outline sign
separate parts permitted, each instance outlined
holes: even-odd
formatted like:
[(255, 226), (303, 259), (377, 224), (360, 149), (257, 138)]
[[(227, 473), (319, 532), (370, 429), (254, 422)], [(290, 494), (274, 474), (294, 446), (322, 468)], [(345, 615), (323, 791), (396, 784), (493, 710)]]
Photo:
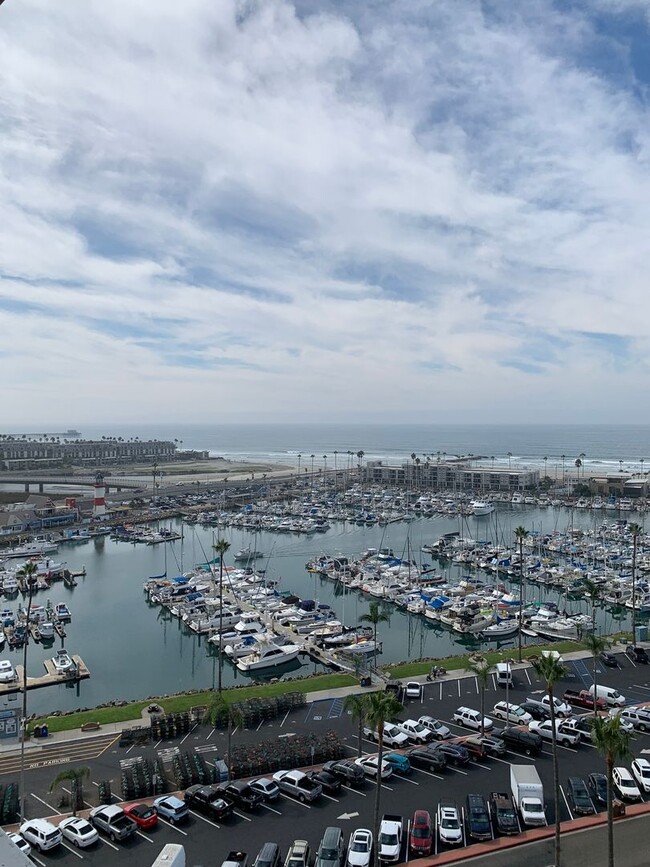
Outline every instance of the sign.
[(18, 738), (18, 710), (6, 710), (4, 711), (0, 711), (0, 739)]

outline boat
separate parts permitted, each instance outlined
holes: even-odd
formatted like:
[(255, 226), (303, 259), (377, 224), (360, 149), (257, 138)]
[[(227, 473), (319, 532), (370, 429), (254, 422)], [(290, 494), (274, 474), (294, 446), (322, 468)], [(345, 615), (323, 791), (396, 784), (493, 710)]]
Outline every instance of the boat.
[(71, 621), (71, 613), (66, 603), (57, 603), (55, 606), (55, 614), (58, 619), (63, 622), (67, 622)]
[(490, 514), (495, 511), (495, 504), (489, 501), (479, 500), (475, 500), (470, 503), (471, 514), (475, 516), (485, 516)]
[(277, 667), (296, 658), (303, 649), (302, 646), (293, 644), (281, 646), (272, 641), (267, 641), (262, 643), (248, 655), (238, 659), (236, 663), (237, 667), (240, 671), (249, 671)]
[(57, 674), (65, 674), (73, 671), (77, 666), (65, 649), (60, 649), (51, 660)]
[(514, 618), (506, 618), (488, 626), (483, 630), (482, 637), (486, 640), (496, 640), (513, 635), (518, 631), (518, 621)]
[(381, 643), (377, 642), (373, 639), (367, 638), (369, 639), (361, 639), (351, 644), (340, 649), (340, 652), (346, 654), (368, 654), (376, 652), (379, 649), (381, 649)]
[(55, 634), (55, 629), (54, 624), (50, 621), (45, 621), (40, 623), (38, 628), (40, 635), (40, 639), (42, 642), (53, 641)]
[(240, 561), (249, 562), (254, 560), (264, 558), (264, 553), (250, 548), (250, 547), (239, 550), (235, 553), (233, 559), (236, 561)]

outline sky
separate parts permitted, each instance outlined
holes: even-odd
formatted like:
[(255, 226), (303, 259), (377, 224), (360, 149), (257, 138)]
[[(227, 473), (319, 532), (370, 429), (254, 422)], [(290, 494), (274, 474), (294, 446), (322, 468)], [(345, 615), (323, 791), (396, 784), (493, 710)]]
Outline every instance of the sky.
[(361, 3), (332, 0), (65, 0), (7, 0), (0, 11), (0, 426), (110, 422), (314, 421), (648, 423), (650, 225), (649, 0), (365, 0)]

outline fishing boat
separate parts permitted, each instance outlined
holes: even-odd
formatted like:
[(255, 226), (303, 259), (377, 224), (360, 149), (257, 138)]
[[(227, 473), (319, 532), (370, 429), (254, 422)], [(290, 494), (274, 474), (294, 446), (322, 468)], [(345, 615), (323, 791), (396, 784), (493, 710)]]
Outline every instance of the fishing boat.
[(237, 660), (236, 664), (238, 669), (245, 672), (255, 670), (277, 667), (296, 658), (303, 649), (302, 646), (293, 644), (281, 646), (272, 641), (267, 641), (260, 644), (254, 649), (252, 653)]

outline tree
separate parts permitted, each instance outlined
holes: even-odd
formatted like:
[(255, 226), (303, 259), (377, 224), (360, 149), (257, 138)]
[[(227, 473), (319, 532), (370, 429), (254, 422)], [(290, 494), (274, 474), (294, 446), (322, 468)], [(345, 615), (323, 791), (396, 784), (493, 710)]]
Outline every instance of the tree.
[[(594, 698), (598, 695), (597, 690), (597, 679), (598, 667), (597, 662), (598, 658), (602, 652), (611, 646), (611, 643), (605, 638), (596, 634), (595, 632), (590, 632), (581, 636), (582, 643), (586, 645), (587, 649), (591, 652), (593, 664), (593, 676)], [(593, 711), (595, 717), (597, 714), (596, 701), (594, 699), (594, 710)]]
[(366, 718), (369, 726), (377, 732), (378, 744), (378, 758), (374, 812), (374, 837), (375, 841), (374, 856), (374, 867), (379, 867), (379, 835), (380, 813), (381, 771), (383, 756), (384, 724), (403, 710), (403, 706), (392, 693), (380, 692), (375, 692), (367, 695), (367, 713)]
[(518, 653), (518, 661), (522, 662), (522, 636), (523, 614), (524, 592), (523, 548), (523, 540), (528, 537), (529, 533), (523, 526), (518, 526), (514, 532), (516, 538), (519, 543), (520, 567), (519, 609)]
[(363, 751), (362, 745), (363, 733), (363, 729), (368, 709), (368, 695), (351, 694), (346, 697), (344, 705), (345, 710), (350, 712), (352, 719), (358, 723), (358, 757), (361, 758)]
[(560, 795), (558, 760), (556, 719), (554, 697), (553, 693), (555, 684), (566, 675), (566, 669), (556, 657), (549, 654), (533, 662), (533, 666), (536, 672), (545, 683), (548, 696), (551, 721), (553, 771), (554, 789), (555, 833), (555, 854), (554, 867), (560, 867), (561, 848)]
[(632, 633), (632, 644), (636, 648), (636, 569), (638, 542), (638, 538), (642, 531), (642, 527), (636, 523), (631, 523), (628, 528), (632, 536), (633, 542), (632, 565), (632, 615), (631, 619)]
[(243, 715), (239, 708), (234, 704), (227, 701), (223, 694), (219, 693), (213, 696), (209, 705), (206, 716), (208, 722), (214, 727), (227, 725), (227, 756), (228, 778), (230, 781), (231, 757), (231, 741), (234, 730), (243, 725), (244, 720)]
[[(216, 544), (212, 546), (214, 551), (219, 555), (219, 632), (221, 637), (223, 630), (223, 578), (224, 556), (230, 548), (230, 543), (223, 539), (219, 539)], [(222, 690), (223, 648), (220, 641), (218, 646), (219, 650), (218, 661), (218, 693), (221, 694)]]
[(378, 649), (377, 642), (378, 624), (386, 622), (390, 622), (390, 618), (389, 614), (381, 610), (379, 603), (373, 600), (370, 604), (368, 613), (362, 615), (358, 620), (363, 623), (368, 623), (372, 625), (373, 629), (375, 645), (375, 651)]
[(467, 669), (474, 673), (477, 679), (480, 690), (481, 714), (481, 736), (485, 736), (485, 728), (484, 724), (485, 718), (485, 691), (489, 683), (490, 675), (490, 666), (485, 657), (478, 656), (469, 662)]
[(595, 716), (592, 727), (591, 736), (592, 742), (605, 761), (607, 781), (607, 814), (608, 836), (608, 867), (614, 867), (613, 791), (613, 769), (617, 762), (626, 761), (632, 758), (630, 747), (630, 734), (622, 729), (619, 715), (612, 717), (603, 717)]
[(50, 785), (49, 790), (50, 794), (56, 788), (64, 782), (70, 781), (71, 785), (71, 799), (72, 815), (76, 816), (77, 810), (82, 809), (84, 804), (83, 791), (83, 779), (89, 777), (91, 772), (89, 767), (84, 766), (76, 768), (69, 768), (60, 772), (54, 779)]

